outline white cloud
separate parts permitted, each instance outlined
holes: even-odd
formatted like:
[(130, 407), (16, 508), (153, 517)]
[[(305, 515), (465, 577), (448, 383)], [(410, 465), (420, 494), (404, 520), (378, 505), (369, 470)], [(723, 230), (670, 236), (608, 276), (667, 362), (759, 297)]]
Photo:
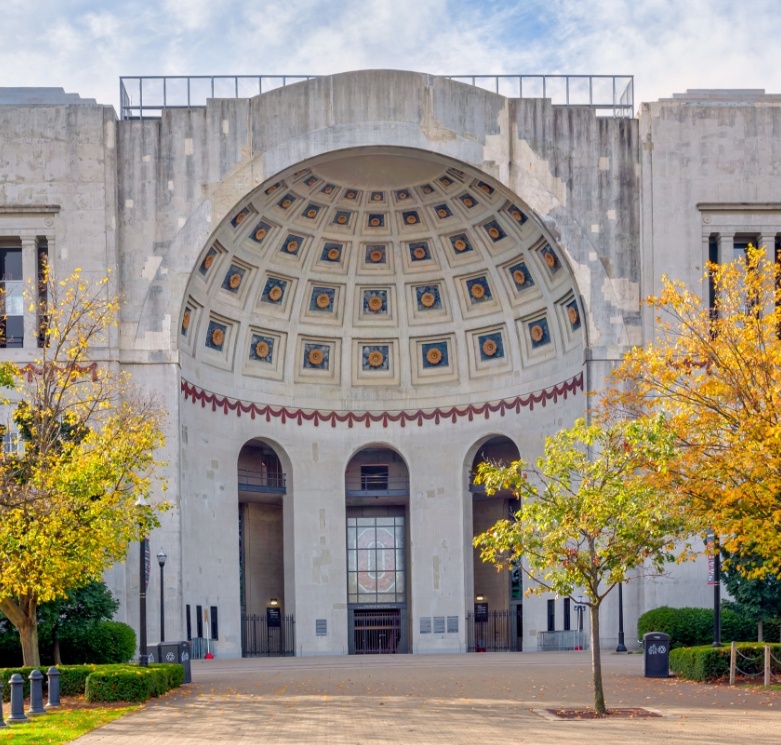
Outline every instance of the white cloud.
[(515, 73), (635, 74), (636, 102), (666, 97), (687, 88), (750, 87), (781, 93), (781, 67), (776, 64), (773, 39), (779, 38), (781, 19), (776, 0), (686, 0), (481, 0), (475, 3), (462, 0), (288, 0), (282, 3), (199, 0), (104, 2), (77, 0), (7, 0), (0, 11), (5, 38), (17, 41), (0, 48), (1, 86), (59, 86), (116, 106), (119, 75), (331, 73), (362, 68), (397, 68), (440, 74)]

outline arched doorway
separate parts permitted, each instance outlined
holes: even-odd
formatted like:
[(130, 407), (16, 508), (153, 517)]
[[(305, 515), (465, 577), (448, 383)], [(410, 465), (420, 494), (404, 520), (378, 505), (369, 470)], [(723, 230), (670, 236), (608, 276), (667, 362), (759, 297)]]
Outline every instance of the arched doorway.
[(407, 568), (409, 564), (409, 474), (405, 461), (393, 449), (382, 447), (367, 447), (355, 454), (348, 464), (345, 475), (345, 495), (347, 534), (348, 624), (349, 654), (390, 654), (409, 652), (409, 614)]
[(237, 465), (239, 510), (239, 560), (242, 627), (242, 656), (277, 656), (294, 654), (295, 645), (292, 614), (286, 613), (285, 582), (285, 502), (288, 485), (280, 457), (272, 446), (256, 438), (245, 444), (240, 452)]
[[(473, 548), (474, 612), (468, 615), (467, 634), (467, 646), (470, 651), (522, 651), (523, 627), (523, 596), (522, 573), (518, 567), (509, 572), (497, 572), (494, 566), (483, 562), (480, 558), (479, 549)], [(495, 436), (484, 442), (479, 448), (471, 464), (469, 488), (472, 496), (472, 537), (488, 529), (499, 520), (510, 518), (517, 509), (517, 500), (511, 492), (500, 492), (490, 497), (486, 495), (484, 485), (475, 483), (475, 476), (480, 463), (507, 465), (520, 458), (518, 449), (514, 442), (505, 436)]]

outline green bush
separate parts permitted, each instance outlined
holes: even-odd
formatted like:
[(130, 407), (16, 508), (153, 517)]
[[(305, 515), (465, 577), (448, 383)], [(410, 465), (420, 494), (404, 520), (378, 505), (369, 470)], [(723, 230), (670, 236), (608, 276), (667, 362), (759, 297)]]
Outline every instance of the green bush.
[(60, 650), (63, 661), (70, 663), (87, 663), (100, 664), (125, 663), (133, 657), (136, 645), (135, 631), (126, 624), (113, 621), (101, 621), (87, 626), (63, 630), (60, 639)]
[(126, 666), (118, 670), (99, 670), (89, 676), (86, 684), (85, 697), (88, 702), (113, 702), (117, 701), (142, 702), (150, 698), (162, 695), (183, 682), (184, 670), (180, 664), (155, 664), (148, 667)]
[[(713, 610), (705, 608), (672, 608), (663, 606), (647, 612), (638, 618), (638, 639), (642, 639), (643, 635), (650, 632), (660, 632), (670, 635), (670, 649), (682, 647), (695, 647), (713, 642)], [(756, 625), (751, 619), (740, 615), (728, 608), (721, 608), (721, 634), (723, 642), (740, 641), (756, 641)]]
[[(728, 676), (730, 669), (730, 645), (720, 647), (702, 646), (673, 649), (670, 653), (670, 670), (679, 677), (690, 680), (704, 682)], [(761, 673), (764, 669), (764, 647), (767, 645), (756, 643), (741, 643), (737, 645), (739, 651), (738, 666), (743, 672), (751, 674)], [(770, 644), (774, 656), (779, 658), (781, 651), (781, 644)], [(775, 673), (781, 672), (781, 666), (771, 661)]]
[[(84, 694), (87, 677), (98, 669), (123, 669), (125, 665), (118, 665), (104, 666), (100, 668), (96, 665), (65, 665), (57, 667), (60, 673), (60, 694), (67, 696), (75, 696)], [(17, 673), (21, 674), (24, 680), (24, 693), (25, 697), (29, 695), (29, 676), (33, 669), (39, 669), (44, 676), (44, 690), (47, 686), (47, 675), (49, 666), (44, 665), (37, 668), (20, 666), (0, 669), (0, 681), (3, 685), (3, 700), (8, 701), (10, 696), (10, 687), (8, 682), (13, 674)]]

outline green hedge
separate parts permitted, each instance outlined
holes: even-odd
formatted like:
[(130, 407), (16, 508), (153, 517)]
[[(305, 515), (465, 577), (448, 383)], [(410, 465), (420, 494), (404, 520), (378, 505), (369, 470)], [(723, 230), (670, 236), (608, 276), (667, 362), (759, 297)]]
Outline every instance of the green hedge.
[(183, 682), (184, 669), (181, 665), (171, 664), (155, 664), (148, 667), (128, 666), (120, 670), (100, 670), (87, 677), (85, 697), (88, 702), (114, 702), (118, 701), (143, 702), (150, 698), (160, 696)]
[[(673, 649), (670, 653), (670, 670), (679, 677), (690, 680), (704, 682), (728, 676), (730, 668), (730, 644), (720, 647), (706, 646), (690, 647)], [(739, 652), (747, 657), (738, 656), (738, 668), (747, 673), (761, 673), (764, 669), (764, 646), (770, 646), (775, 657), (781, 657), (781, 644), (767, 644), (753, 643), (741, 643), (737, 645)], [(771, 662), (775, 674), (781, 673), (781, 665)]]
[(102, 621), (86, 626), (64, 631), (60, 638), (60, 650), (63, 661), (77, 663), (111, 664), (116, 663), (125, 663), (133, 657), (136, 646), (136, 633), (128, 624), (112, 621)]
[[(60, 673), (60, 695), (69, 696), (86, 695), (91, 686), (89, 682), (93, 675), (99, 675), (93, 687), (97, 691), (103, 691), (106, 686), (101, 680), (110, 680), (112, 675), (122, 677), (129, 674), (145, 676), (150, 680), (136, 689), (143, 691), (148, 689), (149, 693), (145, 698), (95, 698), (86, 700), (105, 701), (142, 701), (153, 696), (158, 696), (181, 685), (184, 679), (184, 667), (179, 664), (153, 664), (146, 668), (124, 664), (102, 665), (69, 665), (57, 666)], [(29, 697), (29, 675), (35, 669), (39, 669), (44, 674), (44, 688), (46, 688), (48, 667), (42, 666), (38, 668), (32, 667), (4, 668), (0, 670), (0, 680), (3, 684), (3, 700), (8, 701), (10, 697), (10, 687), (7, 682), (15, 672), (21, 674), (24, 680), (24, 695)], [(121, 695), (125, 688), (115, 686), (115, 695)], [(131, 686), (130, 690), (133, 695), (138, 695), (137, 690)], [(151, 678), (148, 674), (149, 669), (153, 671)], [(108, 695), (95, 693), (94, 695)]]
[[(713, 642), (713, 610), (705, 608), (674, 608), (663, 606), (644, 613), (638, 620), (638, 639), (642, 639), (643, 635), (650, 632), (660, 632), (670, 635), (670, 649), (682, 647), (695, 647)], [(754, 621), (728, 608), (721, 608), (721, 637), (724, 642), (739, 641), (756, 641), (757, 627)]]

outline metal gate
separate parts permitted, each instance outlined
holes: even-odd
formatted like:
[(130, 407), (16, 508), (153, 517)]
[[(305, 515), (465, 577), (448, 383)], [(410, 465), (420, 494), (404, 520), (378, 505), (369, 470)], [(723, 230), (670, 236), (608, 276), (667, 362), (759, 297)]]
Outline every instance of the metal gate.
[(295, 650), (294, 619), (293, 615), (287, 615), (279, 619), (279, 626), (269, 625), (267, 615), (244, 614), (242, 618), (242, 657), (259, 656), (294, 656)]
[(400, 651), (402, 632), (402, 617), (400, 609), (376, 610), (365, 610), (355, 609), (353, 613), (353, 654), (393, 654)]
[(521, 605), (511, 610), (493, 611), (484, 616), (485, 620), (477, 620), (474, 613), (468, 613), (467, 618), (467, 651), (472, 652), (522, 651), (522, 644), (523, 626)]

